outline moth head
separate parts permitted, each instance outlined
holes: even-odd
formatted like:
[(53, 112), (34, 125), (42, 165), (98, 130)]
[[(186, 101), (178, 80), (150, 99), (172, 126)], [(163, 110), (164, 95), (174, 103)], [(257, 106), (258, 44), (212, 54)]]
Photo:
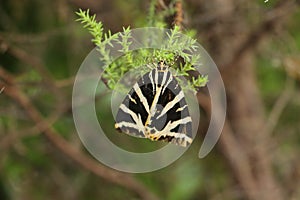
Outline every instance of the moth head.
[(159, 70), (157, 71), (163, 72), (167, 70), (168, 70), (168, 66), (165, 61), (161, 60), (158, 64), (157, 69)]

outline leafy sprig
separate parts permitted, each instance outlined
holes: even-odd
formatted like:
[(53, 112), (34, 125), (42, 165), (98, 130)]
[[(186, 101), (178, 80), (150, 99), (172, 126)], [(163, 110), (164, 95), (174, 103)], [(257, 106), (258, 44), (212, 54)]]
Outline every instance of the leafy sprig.
[[(80, 9), (76, 14), (78, 15), (77, 21), (81, 22), (85, 28), (89, 31), (92, 36), (92, 42), (96, 45), (100, 55), (100, 59), (106, 67), (102, 77), (107, 80), (107, 84), (110, 89), (114, 89), (117, 83), (125, 73), (140, 66), (144, 66), (152, 62), (157, 62), (163, 60), (174, 68), (176, 69), (176, 75), (181, 76), (189, 76), (189, 71), (195, 71), (195, 65), (199, 64), (201, 57), (197, 54), (193, 54), (197, 49), (196, 40), (189, 37), (183, 37), (179, 27), (175, 26), (167, 35), (160, 49), (142, 49), (134, 51), (131, 50), (132, 40), (132, 31), (130, 27), (124, 28), (122, 33), (118, 33), (112, 34), (110, 30), (104, 32), (103, 23), (96, 21), (96, 15), (90, 15), (89, 10), (84, 11)], [(188, 86), (195, 91), (199, 87), (203, 87), (208, 81), (207, 76), (198, 76), (197, 78), (193, 77), (190, 80)], [(151, 6), (148, 18), (149, 24), (157, 26), (161, 28), (165, 26), (162, 19), (154, 14), (154, 4)], [(124, 55), (116, 60), (113, 60), (109, 48), (114, 46), (119, 45), (120, 47), (119, 51)], [(183, 62), (175, 62), (180, 57)], [(170, 8), (169, 12), (172, 12)], [(157, 37), (154, 34), (153, 37)]]

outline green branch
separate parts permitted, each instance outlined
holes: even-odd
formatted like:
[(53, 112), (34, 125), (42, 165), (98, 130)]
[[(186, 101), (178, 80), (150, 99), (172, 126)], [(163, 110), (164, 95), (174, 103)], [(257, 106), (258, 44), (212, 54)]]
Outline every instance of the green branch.
[[(117, 83), (125, 73), (140, 66), (145, 66), (151, 62), (158, 62), (163, 60), (176, 70), (176, 75), (181, 76), (189, 76), (189, 71), (195, 71), (194, 67), (200, 60), (201, 56), (193, 53), (197, 50), (196, 40), (189, 37), (183, 37), (179, 27), (175, 26), (167, 35), (166, 39), (160, 38), (164, 42), (161, 49), (142, 49), (135, 51), (131, 51), (130, 48), (132, 44), (132, 31), (130, 27), (124, 28), (122, 33), (118, 33), (112, 34), (110, 30), (104, 33), (103, 23), (95, 21), (96, 15), (89, 15), (89, 10), (83, 11), (82, 9), (75, 13), (79, 16), (77, 20), (82, 23), (84, 28), (88, 30), (93, 37), (92, 42), (96, 45), (100, 55), (99, 59), (104, 63), (106, 67), (102, 77), (107, 80), (107, 84), (110, 89), (114, 89)], [(197, 78), (191, 77), (188, 86), (189, 88), (195, 91), (199, 87), (203, 87), (208, 81), (207, 76), (198, 76)], [(148, 17), (149, 25), (155, 25), (161, 27), (163, 21), (160, 16), (155, 14), (154, 4), (152, 0)], [(119, 45), (119, 51), (124, 55), (116, 60), (112, 60), (109, 49), (110, 47), (114, 47), (114, 45)], [(178, 64), (176, 61), (178, 57), (182, 58), (183, 62)], [(158, 36), (152, 35), (153, 39)], [(170, 14), (172, 9), (169, 9)]]

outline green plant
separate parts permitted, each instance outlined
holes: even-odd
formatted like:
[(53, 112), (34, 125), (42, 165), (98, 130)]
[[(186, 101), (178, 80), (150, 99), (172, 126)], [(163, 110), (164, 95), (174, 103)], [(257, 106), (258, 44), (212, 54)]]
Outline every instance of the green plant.
[[(80, 17), (76, 20), (84, 24), (84, 27), (89, 31), (93, 38), (92, 41), (97, 47), (100, 54), (100, 60), (106, 67), (102, 77), (107, 81), (107, 86), (111, 89), (115, 89), (116, 84), (126, 72), (146, 65), (164, 60), (168, 65), (176, 70), (176, 76), (183, 76), (188, 77), (189, 82), (188, 87), (196, 92), (197, 88), (205, 86), (208, 80), (207, 76), (200, 75), (196, 77), (189, 77), (189, 72), (195, 71), (195, 65), (200, 62), (201, 57), (197, 54), (193, 54), (197, 49), (196, 40), (189, 37), (183, 37), (179, 27), (176, 26), (166, 34), (168, 35), (164, 38), (164, 42), (159, 49), (141, 49), (133, 51), (130, 48), (132, 36), (132, 31), (129, 26), (128, 28), (123, 27), (123, 32), (112, 34), (109, 29), (105, 34), (102, 22), (97, 22), (94, 15), (90, 15), (88, 10), (84, 11), (80, 9), (76, 14)], [(154, 14), (154, 1), (152, 1), (149, 11), (148, 20), (148, 25), (163, 28), (167, 25), (163, 21), (163, 16), (174, 12), (171, 8), (159, 15)], [(117, 45), (121, 47), (119, 51), (124, 55), (113, 61), (109, 47), (113, 47)], [(155, 38), (160, 36), (150, 34), (146, 36), (155, 40)], [(177, 58), (182, 58), (180, 63)]]

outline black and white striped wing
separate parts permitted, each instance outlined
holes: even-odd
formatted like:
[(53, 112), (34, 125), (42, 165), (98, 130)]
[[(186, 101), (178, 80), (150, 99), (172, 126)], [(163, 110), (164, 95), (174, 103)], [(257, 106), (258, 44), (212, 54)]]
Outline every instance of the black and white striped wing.
[(136, 83), (134, 85), (121, 104), (117, 114), (115, 127), (123, 132), (133, 136), (148, 138), (152, 140), (164, 140), (182, 146), (186, 146), (192, 142), (192, 123), (187, 104), (182, 90), (178, 83), (169, 70), (159, 70), (157, 68), (146, 74)]

